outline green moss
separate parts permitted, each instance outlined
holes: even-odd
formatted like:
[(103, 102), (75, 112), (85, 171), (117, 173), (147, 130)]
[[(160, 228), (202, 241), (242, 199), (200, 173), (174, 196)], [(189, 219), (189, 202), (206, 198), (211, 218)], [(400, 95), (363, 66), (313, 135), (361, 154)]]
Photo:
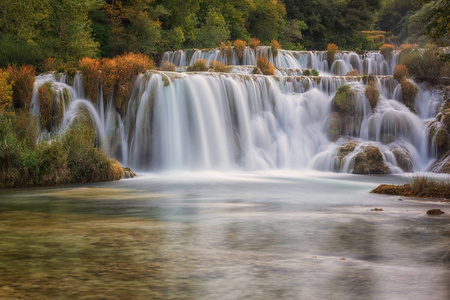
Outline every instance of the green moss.
[(346, 114), (350, 114), (352, 111), (355, 104), (356, 98), (356, 93), (351, 89), (349, 85), (343, 85), (338, 88), (338, 89), (333, 99), (333, 103), (335, 107), (336, 107), (338, 111)]
[(312, 71), (312, 75), (315, 76), (319, 76), (319, 72), (314, 68)]

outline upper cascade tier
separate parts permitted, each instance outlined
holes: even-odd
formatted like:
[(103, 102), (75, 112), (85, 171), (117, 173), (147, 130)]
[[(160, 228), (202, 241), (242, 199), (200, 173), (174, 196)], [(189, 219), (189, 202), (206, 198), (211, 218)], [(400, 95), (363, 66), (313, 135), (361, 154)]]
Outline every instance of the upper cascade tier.
[(212, 60), (220, 61), (226, 65), (256, 65), (256, 61), (258, 57), (265, 57), (279, 69), (316, 69), (323, 75), (327, 74), (332, 75), (345, 75), (351, 70), (356, 69), (361, 74), (386, 75), (393, 75), (396, 65), (400, 63), (400, 52), (396, 51), (389, 53), (387, 59), (378, 51), (370, 51), (359, 54), (355, 52), (347, 51), (341, 51), (336, 53), (331, 67), (327, 60), (327, 51), (302, 51), (278, 50), (277, 56), (273, 54), (271, 47), (265, 46), (261, 46), (256, 49), (246, 47), (241, 58), (239, 58), (234, 48), (228, 54), (224, 51), (217, 49), (196, 49), (169, 51), (164, 54), (162, 59), (161, 66), (165, 62), (169, 62), (179, 67), (192, 65), (198, 59), (205, 59), (208, 63)]

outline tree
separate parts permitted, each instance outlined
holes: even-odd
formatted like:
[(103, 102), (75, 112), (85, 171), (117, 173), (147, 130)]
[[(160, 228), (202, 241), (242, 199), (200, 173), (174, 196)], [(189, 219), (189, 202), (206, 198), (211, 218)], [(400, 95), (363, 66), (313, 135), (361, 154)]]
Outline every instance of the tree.
[(223, 41), (229, 40), (230, 36), (230, 32), (227, 27), (225, 20), (222, 14), (218, 10), (214, 9), (210, 9), (207, 14), (205, 23), (194, 31), (195, 36), (194, 40), (196, 43), (197, 47), (206, 48), (210, 48), (217, 47), (220, 42)]
[(257, 37), (264, 43), (268, 44), (272, 40), (278, 40), (281, 34), (284, 24), (284, 17), (286, 16), (286, 12), (285, 8), (283, 4), (277, 1), (265, 0), (255, 1), (255, 8), (250, 12), (248, 21), (249, 23), (249, 30), (252, 37)]

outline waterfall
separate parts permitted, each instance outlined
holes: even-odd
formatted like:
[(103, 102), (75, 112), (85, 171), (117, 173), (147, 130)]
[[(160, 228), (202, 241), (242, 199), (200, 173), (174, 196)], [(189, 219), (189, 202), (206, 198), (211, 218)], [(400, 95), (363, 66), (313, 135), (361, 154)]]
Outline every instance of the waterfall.
[[(322, 51), (313, 52), (280, 50), (276, 58), (272, 57), (270, 47), (261, 47), (256, 52), (247, 47), (241, 60), (246, 65), (238, 65), (237, 56), (223, 57), (219, 50), (172, 51), (164, 54), (164, 60), (179, 64), (178, 71), (186, 69), (182, 66), (199, 58), (221, 60), (232, 64), (230, 73), (200, 73), (149, 71), (136, 79), (125, 114), (120, 114), (115, 108), (113, 95), (104, 101), (101, 85), (96, 103), (84, 98), (82, 74), (76, 75), (70, 88), (65, 82), (66, 77), (55, 78), (54, 74), (37, 76), (32, 102), (32, 108), (35, 115), (39, 114), (37, 88), (45, 82), (51, 82), (54, 89), (67, 88), (71, 93), (70, 101), (64, 109), (64, 117), (61, 125), (56, 129), (63, 131), (74, 122), (81, 113), (87, 113), (93, 122), (103, 149), (107, 154), (116, 158), (122, 163), (141, 171), (162, 170), (219, 170), (312, 169), (326, 171), (352, 172), (356, 156), (369, 146), (377, 147), (391, 172), (401, 172), (405, 169), (399, 161), (399, 153), (405, 153), (414, 171), (426, 170), (435, 159), (436, 153), (428, 143), (427, 123), (436, 115), (443, 100), (439, 93), (420, 85), (415, 104), (417, 115), (401, 102), (400, 84), (391, 76), (377, 75), (374, 84), (380, 92), (379, 104), (373, 109), (365, 95), (366, 79), (362, 76), (332, 76), (326, 71), (324, 76), (302, 76), (302, 68), (313, 67), (323, 71), (327, 68), (326, 53)], [(335, 141), (329, 137), (330, 118), (333, 114), (333, 98), (339, 87), (347, 83), (355, 93), (354, 115), (345, 119), (345, 129)], [(335, 63), (340, 65), (339, 69), (375, 70), (385, 73), (390, 73), (397, 59), (394, 53), (388, 62), (378, 53), (368, 53), (361, 55), (351, 52), (341, 52), (336, 55)], [(277, 76), (250, 75), (257, 55), (265, 55), (281, 67), (277, 69)], [(356, 144), (344, 159), (339, 158), (339, 149), (350, 142)]]
[(359, 54), (349, 51), (341, 51), (336, 53), (333, 65), (329, 68), (327, 60), (327, 51), (304, 51), (278, 50), (278, 55), (274, 56), (269, 46), (261, 46), (254, 50), (248, 47), (245, 48), (243, 58), (239, 60), (233, 48), (231, 58), (221, 53), (219, 49), (210, 49), (202, 50), (196, 49), (171, 51), (165, 52), (162, 58), (161, 65), (166, 61), (180, 67), (191, 65), (198, 59), (205, 59), (208, 63), (212, 60), (220, 61), (227, 65), (256, 65), (256, 57), (265, 57), (278, 68), (289, 69), (315, 69), (324, 74), (340, 75), (344, 75), (349, 71), (355, 69), (361, 74), (386, 75), (393, 75), (394, 70), (400, 59), (400, 51), (393, 51), (387, 59), (378, 51), (370, 51)]

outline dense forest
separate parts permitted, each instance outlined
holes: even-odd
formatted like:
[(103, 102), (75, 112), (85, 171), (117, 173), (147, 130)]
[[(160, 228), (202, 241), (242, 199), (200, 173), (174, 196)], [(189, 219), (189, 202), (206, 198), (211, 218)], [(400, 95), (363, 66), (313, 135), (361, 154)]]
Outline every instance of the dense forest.
[(269, 44), (271, 40), (278, 40), (284, 49), (299, 50), (323, 50), (328, 43), (336, 43), (340, 49), (365, 50), (376, 50), (383, 43), (397, 44), (408, 43), (417, 43), (422, 46), (431, 41), (443, 45), (449, 45), (448, 38), (450, 7), (447, 0), (287, 0), (108, 0), (2, 0), (0, 4), (0, 68), (12, 64), (39, 64), (44, 58), (53, 57), (65, 62), (76, 62), (83, 57), (111, 57), (132, 51), (157, 57), (167, 49), (204, 48), (217, 47), (220, 42), (229, 40), (257, 38), (264, 44)]

